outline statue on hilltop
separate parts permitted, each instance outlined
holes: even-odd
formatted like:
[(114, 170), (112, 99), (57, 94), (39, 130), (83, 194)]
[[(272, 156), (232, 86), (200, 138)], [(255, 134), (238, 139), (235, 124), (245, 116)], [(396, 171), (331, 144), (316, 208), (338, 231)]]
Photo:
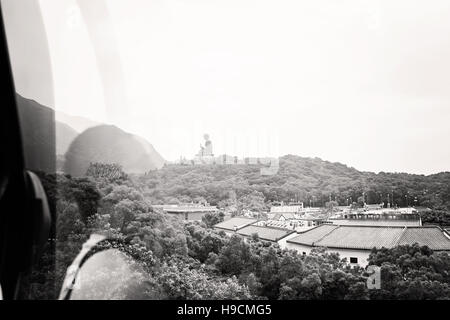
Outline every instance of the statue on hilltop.
[(200, 144), (200, 149), (197, 155), (197, 156), (201, 158), (204, 157), (211, 157), (213, 156), (212, 143), (208, 134), (204, 134), (205, 145), (204, 146)]

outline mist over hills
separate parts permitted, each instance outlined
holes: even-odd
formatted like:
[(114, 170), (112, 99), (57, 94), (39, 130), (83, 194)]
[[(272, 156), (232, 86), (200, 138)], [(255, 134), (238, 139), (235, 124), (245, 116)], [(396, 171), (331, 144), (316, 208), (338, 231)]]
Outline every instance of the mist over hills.
[[(77, 176), (84, 175), (89, 164), (93, 162), (115, 163), (120, 164), (127, 173), (142, 173), (162, 167), (165, 161), (149, 142), (143, 138), (126, 132), (115, 126), (99, 124), (86, 118), (70, 116), (56, 111), (56, 121), (54, 109), (44, 106), (33, 100), (25, 98), (17, 93), (16, 98), (18, 107), (27, 167), (34, 170), (51, 172), (55, 171), (55, 153), (58, 157), (58, 165), (68, 173)], [(61, 118), (69, 122), (61, 122)]]
[[(143, 178), (151, 196), (160, 200), (183, 196), (189, 201), (202, 196), (213, 204), (228, 199), (230, 191), (240, 196), (256, 191), (260, 193), (269, 201), (289, 201), (293, 199), (310, 204), (322, 205), (331, 199), (342, 205), (358, 199), (364, 191), (368, 203), (388, 202), (387, 195), (394, 196), (394, 202), (400, 206), (419, 204), (434, 207), (450, 207), (450, 172), (443, 172), (426, 176), (406, 173), (363, 172), (340, 163), (334, 163), (317, 158), (311, 158), (289, 155), (280, 158), (278, 172), (271, 176), (260, 176), (260, 165), (194, 165), (172, 164), (164, 166), (166, 162), (148, 141), (111, 125), (98, 125), (90, 127), (79, 134), (69, 123), (55, 122), (53, 110), (40, 104), (33, 100), (17, 95), (17, 100), (21, 121), (27, 166), (35, 170), (54, 171), (54, 153), (61, 155), (65, 152), (65, 163), (61, 164), (65, 172), (78, 176), (84, 175), (91, 162), (117, 163), (123, 166), (125, 173), (143, 173), (152, 172)], [(86, 127), (96, 123), (82, 120)]]
[(16, 100), (20, 122), (20, 127), (22, 135), (22, 142), (24, 151), (24, 155), (26, 167), (32, 170), (52, 172), (55, 170), (55, 161), (54, 157), (55, 151), (55, 129), (54, 114), (53, 110), (40, 104), (33, 100), (25, 98), (16, 93)]
[(78, 116), (69, 115), (63, 112), (56, 110), (55, 113), (55, 118), (58, 122), (63, 123), (68, 125), (75, 130), (75, 131), (80, 133), (89, 128), (96, 126), (103, 124), (102, 123), (94, 121), (84, 117)]
[(73, 129), (73, 128), (66, 124), (59, 121), (55, 121), (56, 144), (56, 154), (59, 155), (64, 155), (68, 149), (71, 143), (76, 137), (79, 133)]
[(164, 163), (164, 159), (159, 155), (152, 145), (142, 138), (132, 135), (113, 125), (100, 125), (95, 127), (89, 128), (83, 132), (74, 139), (65, 155), (64, 172), (68, 173), (74, 176), (80, 176), (84, 175), (91, 162), (114, 163), (120, 164), (126, 173), (145, 173), (149, 171), (161, 168)]

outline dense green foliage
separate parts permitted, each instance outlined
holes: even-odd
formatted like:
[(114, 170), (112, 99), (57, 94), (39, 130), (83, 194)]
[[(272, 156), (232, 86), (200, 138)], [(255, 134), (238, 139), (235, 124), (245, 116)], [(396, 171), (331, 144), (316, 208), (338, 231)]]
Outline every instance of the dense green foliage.
[[(279, 177), (259, 177), (251, 167), (209, 167), (203, 168), (216, 178), (203, 175), (194, 167), (172, 167), (175, 173), (169, 175), (169, 168), (141, 177), (113, 179), (107, 175), (85, 178), (73, 178), (69, 176), (44, 177), (46, 188), (54, 192), (53, 197), (58, 218), (55, 255), (56, 273), (46, 263), (52, 260), (51, 251), (47, 252), (38, 268), (32, 275), (30, 281), (34, 284), (31, 298), (54, 298), (53, 287), (60, 288), (66, 270), (90, 234), (102, 233), (120, 243), (121, 249), (143, 267), (146, 275), (137, 277), (150, 286), (151, 290), (144, 293), (144, 298), (155, 299), (368, 299), (435, 299), (450, 298), (449, 284), (450, 258), (446, 254), (434, 253), (426, 247), (400, 247), (392, 249), (373, 250), (369, 262), (382, 267), (382, 290), (368, 290), (366, 284), (367, 275), (362, 268), (352, 268), (336, 254), (317, 249), (305, 256), (293, 251), (283, 250), (277, 245), (261, 241), (256, 237), (246, 241), (238, 236), (229, 237), (210, 228), (224, 217), (219, 214), (209, 214), (200, 222), (183, 222), (151, 207), (160, 189), (161, 195), (171, 188), (170, 177), (179, 182), (182, 189), (172, 190), (171, 196), (202, 197), (212, 202), (208, 194), (223, 194), (223, 200), (228, 201), (234, 195), (237, 199), (244, 198), (237, 205), (250, 206), (261, 206), (261, 194), (266, 195), (272, 187), (281, 192), (276, 185), (282, 185), (283, 168)], [(238, 170), (242, 175), (217, 178), (228, 170)], [(108, 294), (107, 298), (122, 298), (123, 294)], [(234, 188), (224, 186), (229, 180), (235, 180)], [(266, 189), (260, 189), (268, 180), (274, 180)], [(192, 187), (185, 187), (180, 181), (187, 183), (190, 179)], [(202, 191), (197, 190), (204, 178)], [(48, 186), (57, 182), (57, 189)], [(330, 203), (331, 210), (336, 203)]]
[(324, 206), (331, 196), (340, 205), (346, 205), (350, 199), (355, 203), (364, 191), (366, 203), (388, 203), (388, 195), (391, 202), (393, 193), (395, 204), (399, 206), (417, 205), (446, 210), (450, 209), (450, 172), (441, 173), (427, 176), (402, 173), (380, 173), (362, 172), (338, 163), (333, 163), (315, 158), (305, 158), (297, 156), (289, 155), (280, 158), (278, 174), (266, 176), (260, 175), (260, 165), (195, 165), (167, 165), (163, 168), (138, 177), (136, 182), (142, 186), (142, 190), (152, 203), (158, 203), (195, 201), (200, 198), (204, 198), (213, 205), (226, 205), (256, 192), (263, 197), (265, 202), (295, 200), (316, 206)]
[(450, 256), (446, 253), (435, 253), (427, 247), (416, 246), (402, 246), (388, 250), (386, 249), (374, 250), (369, 259), (370, 264), (381, 266), (381, 280), (382, 285), (381, 290), (377, 290), (373, 292), (373, 297), (379, 299), (450, 299)]

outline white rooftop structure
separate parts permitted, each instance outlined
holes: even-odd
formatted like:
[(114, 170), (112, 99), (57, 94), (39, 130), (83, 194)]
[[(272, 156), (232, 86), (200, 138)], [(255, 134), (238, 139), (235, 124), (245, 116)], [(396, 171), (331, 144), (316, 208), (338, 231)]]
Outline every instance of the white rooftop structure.
[(286, 205), (272, 206), (270, 212), (271, 213), (300, 213), (303, 209), (303, 203), (297, 203), (294, 205)]
[(214, 226), (214, 228), (219, 229), (221, 229), (231, 231), (236, 231), (254, 223), (258, 221), (257, 219), (253, 219), (242, 217), (234, 217), (219, 223)]
[(328, 221), (335, 225), (346, 226), (393, 226), (391, 227), (398, 226), (410, 227), (417, 226), (415, 227), (422, 226), (421, 219), (400, 219), (396, 220), (392, 219), (329, 219)]

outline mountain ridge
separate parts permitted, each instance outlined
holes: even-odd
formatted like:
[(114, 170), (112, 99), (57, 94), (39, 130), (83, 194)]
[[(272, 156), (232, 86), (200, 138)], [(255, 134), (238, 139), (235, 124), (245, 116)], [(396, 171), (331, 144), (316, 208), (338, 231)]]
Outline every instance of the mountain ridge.
[(76, 176), (81, 176), (85, 174), (88, 167), (92, 162), (113, 163), (121, 165), (126, 173), (145, 173), (149, 171), (161, 168), (165, 161), (153, 147), (149, 142), (142, 138), (126, 132), (115, 125), (100, 125), (87, 129), (77, 136), (71, 144), (65, 155), (64, 172)]
[[(91, 162), (117, 163), (132, 172), (141, 173), (162, 167), (166, 161), (162, 157), (155, 149), (152, 144), (144, 138), (127, 132), (115, 126), (99, 124), (86, 118), (69, 116), (80, 120), (76, 127), (88, 127), (79, 132), (68, 123), (55, 119), (55, 111), (51, 108), (45, 106), (32, 99), (28, 99), (17, 93), (16, 98), (19, 114), (27, 168), (38, 171), (52, 172), (65, 167), (64, 163), (69, 156), (69, 161), (75, 159), (80, 162), (76, 164), (79, 170), (69, 166), (69, 173), (76, 171), (76, 175), (83, 175), (85, 167)], [(103, 128), (114, 128), (110, 137), (101, 134)], [(80, 154), (74, 154), (73, 150), (69, 152), (76, 141), (76, 151)], [(88, 134), (94, 129), (95, 134)], [(98, 140), (99, 134), (104, 138)], [(121, 142), (120, 146), (116, 145), (119, 140)], [(111, 155), (114, 159), (107, 159)]]
[(444, 172), (427, 176), (407, 173), (385, 173), (364, 172), (340, 163), (335, 163), (317, 158), (311, 158), (291, 155), (287, 155), (279, 158), (279, 169), (274, 175), (264, 176), (260, 174), (260, 168), (264, 165), (238, 164), (230, 164), (226, 165), (210, 164), (195, 165), (189, 164), (168, 164), (160, 170), (151, 173), (142, 179), (156, 191), (149, 190), (149, 194), (157, 201), (166, 201), (172, 198), (187, 198), (183, 201), (193, 200), (200, 196), (205, 198), (210, 203), (217, 204), (221, 201), (227, 201), (229, 192), (235, 194), (238, 198), (256, 191), (268, 201), (303, 201), (306, 205), (323, 204), (331, 200), (335, 200), (342, 206), (356, 201), (364, 195), (366, 203), (392, 202), (392, 195), (397, 206), (422, 205), (433, 207), (450, 206), (450, 172)]

